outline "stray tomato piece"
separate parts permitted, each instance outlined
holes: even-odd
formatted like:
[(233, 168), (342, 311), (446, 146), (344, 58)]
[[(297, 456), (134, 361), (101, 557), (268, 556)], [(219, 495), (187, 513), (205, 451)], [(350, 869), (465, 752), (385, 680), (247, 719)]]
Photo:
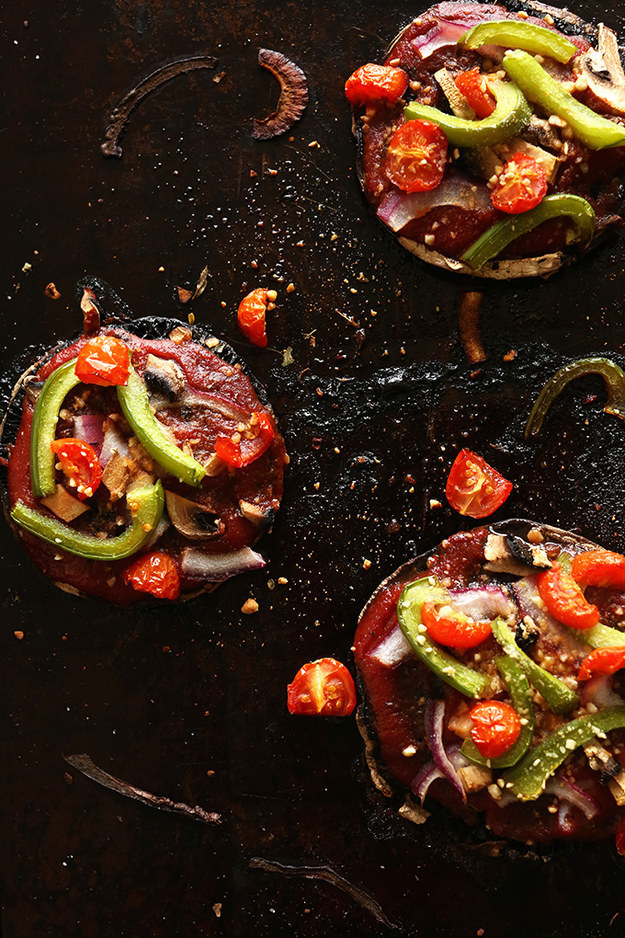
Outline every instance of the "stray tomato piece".
[(53, 441), (50, 445), (52, 452), (57, 456), (60, 467), (67, 479), (69, 485), (73, 490), (78, 499), (84, 500), (92, 496), (101, 483), (102, 469), (96, 453), (93, 447), (84, 441), (76, 438), (61, 438)]
[(180, 594), (180, 579), (176, 565), (171, 556), (161, 550), (141, 556), (123, 572), (123, 581), (137, 591), (149, 593), (157, 598), (175, 600)]
[(402, 69), (370, 63), (359, 68), (350, 76), (345, 85), (345, 93), (351, 105), (355, 106), (380, 102), (394, 103), (402, 97), (408, 85), (408, 76)]
[(481, 457), (469, 450), (463, 449), (456, 458), (451, 468), (446, 485), (446, 496), (451, 506), (461, 514), (477, 519), (489, 516), (505, 502), (513, 488), (513, 484), (507, 480)]
[(495, 208), (506, 213), (513, 214), (523, 213), (537, 206), (547, 193), (548, 184), (546, 175), (543, 169), (537, 161), (531, 157), (517, 152), (504, 166), (491, 193), (491, 200)]
[(271, 291), (265, 288), (256, 288), (247, 295), (240, 303), (237, 316), (239, 328), (243, 334), (250, 342), (258, 347), (263, 348), (267, 346), (266, 325), (266, 312), (270, 303), (276, 298), (275, 291)]
[(265, 453), (270, 446), (275, 436), (275, 429), (272, 419), (265, 413), (252, 413), (246, 430), (242, 432), (238, 431), (230, 437), (223, 435), (218, 436), (215, 443), (215, 451), (218, 457), (229, 466), (233, 468), (241, 468), (247, 466)]
[(587, 601), (581, 589), (572, 576), (563, 570), (559, 563), (554, 563), (551, 569), (544, 571), (538, 576), (537, 583), (538, 591), (550, 614), (566, 626), (580, 630), (589, 629), (598, 623), (600, 616), (598, 608)]
[(489, 759), (497, 758), (505, 753), (512, 747), (519, 737), (522, 727), (520, 719), (517, 713), (511, 705), (505, 702), (491, 700), (480, 702), (473, 707), (470, 713), (470, 717), (474, 724), (471, 733), (471, 737), (482, 756)]
[(433, 603), (425, 602), (422, 607), (421, 613), (422, 622), (431, 638), (439, 644), (449, 647), (460, 649), (467, 649), (475, 647), (486, 639), (490, 635), (492, 630), (490, 620), (477, 621), (460, 612), (456, 611), (450, 606), (437, 606)]
[(447, 138), (439, 126), (427, 120), (410, 120), (398, 128), (392, 138), (387, 151), (385, 172), (387, 176), (397, 187), (406, 192), (428, 191), (437, 187), (442, 181), (446, 165), (447, 151)]
[(112, 336), (98, 336), (86, 342), (79, 352), (75, 368), (76, 375), (82, 382), (105, 387), (109, 386), (126, 385), (128, 380), (130, 365), (130, 352), (128, 346), (122, 341)]
[(616, 552), (597, 550), (575, 555), (573, 559), (571, 572), (574, 579), (581, 587), (591, 586), (606, 587), (617, 589), (625, 589), (625, 556)]
[(453, 79), (457, 87), (479, 119), (488, 118), (495, 110), (496, 104), (494, 97), (488, 89), (486, 79), (477, 67), (468, 71), (462, 72)]
[(290, 714), (320, 716), (349, 716), (356, 706), (356, 693), (353, 678), (345, 665), (333, 658), (327, 657), (308, 663), (301, 667), (287, 688), (287, 704)]
[(608, 675), (613, 674), (625, 667), (625, 646), (621, 647), (614, 646), (612, 647), (604, 647), (595, 649), (583, 660), (578, 673), (578, 680), (585, 681), (596, 675)]

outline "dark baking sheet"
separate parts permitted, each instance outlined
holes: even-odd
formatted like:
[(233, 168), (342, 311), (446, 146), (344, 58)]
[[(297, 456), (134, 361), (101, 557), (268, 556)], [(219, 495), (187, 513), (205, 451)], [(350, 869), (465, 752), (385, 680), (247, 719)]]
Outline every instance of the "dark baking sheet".
[[(207, 290), (191, 307), (197, 318), (235, 346), (269, 390), (291, 453), (286, 495), (273, 532), (261, 544), (269, 567), (186, 605), (120, 610), (60, 593), (36, 573), (4, 524), (1, 528), (3, 625), (0, 631), (4, 757), (0, 774), (2, 935), (13, 938), (55, 935), (114, 936), (379, 936), (390, 930), (405, 936), (554, 936), (625, 934), (624, 865), (610, 845), (559, 848), (538, 859), (482, 856), (456, 827), (439, 818), (419, 830), (395, 821), (366, 785), (355, 722), (293, 719), (285, 711), (285, 686), (302, 662), (330, 653), (347, 661), (358, 612), (383, 575), (459, 527), (449, 508), (430, 510), (429, 500), (442, 497), (449, 463), (462, 444), (481, 452), (516, 483), (514, 492), (498, 516), (533, 516), (623, 551), (624, 426), (602, 412), (599, 379), (577, 384), (554, 409), (537, 444), (524, 444), (521, 430), (536, 392), (555, 367), (575, 356), (608, 352), (623, 364), (623, 235), (551, 281), (485, 285), (482, 332), (489, 359), (479, 370), (468, 366), (459, 341), (456, 310), (466, 282), (430, 270), (402, 252), (371, 217), (358, 188), (342, 82), (357, 65), (378, 55), (415, 8), (351, 0), (215, 3), (61, 0), (3, 5), (3, 231), (1, 264), (3, 394), (22, 362), (80, 328), (74, 283), (87, 272), (109, 282), (136, 315), (187, 316), (174, 287), (193, 286), (205, 264), (210, 271)], [(255, 63), (259, 46), (282, 50), (305, 69), (312, 103), (290, 137), (259, 144), (250, 137), (252, 117), (271, 109), (278, 87)], [(106, 116), (122, 92), (159, 65), (190, 52), (216, 55), (217, 68), (176, 79), (145, 100), (128, 122), (121, 160), (105, 160), (99, 152)], [(124, 799), (70, 770), (63, 756), (85, 751), (104, 769), (145, 789), (223, 813), (216, 829)], [(258, 351), (243, 344), (235, 326), (235, 309), (244, 290), (263, 283), (277, 287), (280, 301), (269, 322), (270, 350)], [(573, 12), (623, 28), (620, 6), (578, 2)], [(376, 901), (379, 908), (323, 872), (326, 867)], [(239, 609), (248, 595), (257, 598), (260, 612), (246, 618)], [(57, 302), (43, 297), (50, 280), (62, 293)], [(259, 869), (254, 857), (295, 869)], [(295, 362), (283, 368), (283, 350), (290, 346)]]

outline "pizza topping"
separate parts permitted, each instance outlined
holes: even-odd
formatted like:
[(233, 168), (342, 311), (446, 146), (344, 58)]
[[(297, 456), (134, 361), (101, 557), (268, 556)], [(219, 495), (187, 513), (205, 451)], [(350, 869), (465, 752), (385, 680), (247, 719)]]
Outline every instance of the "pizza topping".
[(516, 214), (525, 212), (537, 206), (547, 193), (547, 178), (544, 171), (536, 160), (529, 156), (517, 152), (504, 166), (495, 183), (492, 192), (492, 202), (497, 209), (508, 214)]
[(450, 605), (438, 606), (430, 602), (425, 602), (421, 609), (421, 618), (429, 636), (436, 642), (446, 647), (461, 649), (472, 648), (482, 643), (491, 633), (491, 623), (487, 620), (477, 621), (461, 612), (454, 610)]
[(443, 777), (447, 778), (460, 795), (466, 803), (466, 796), (465, 789), (458, 771), (446, 750), (443, 740), (443, 731), (445, 711), (445, 701), (429, 699), (425, 705), (424, 714), (424, 724), (428, 746), (432, 754), (433, 760)]
[(308, 663), (301, 667), (287, 689), (287, 706), (291, 714), (315, 716), (349, 716), (356, 706), (356, 693), (353, 679), (347, 668), (340, 662), (333, 658), (324, 658)]
[(575, 555), (571, 567), (571, 574), (573, 578), (581, 587), (592, 586), (624, 590), (625, 586), (625, 556), (616, 552), (601, 550), (589, 551)]
[(619, 52), (617, 37), (613, 31), (600, 22), (598, 29), (598, 51), (591, 49), (580, 58), (579, 65), (580, 77), (586, 84), (591, 93), (607, 108), (613, 113), (619, 115), (625, 115), (625, 78)]
[(445, 169), (447, 154), (447, 139), (441, 129), (435, 124), (426, 120), (411, 120), (398, 128), (388, 147), (386, 161), (386, 176), (400, 189), (408, 193), (433, 190), (441, 183)]
[[(477, 732), (482, 743), (486, 742), (484, 734), (485, 727), (483, 719), (470, 729), (470, 738), (466, 739), (462, 746), (462, 753), (473, 762), (480, 764), (487, 764), (494, 768), (505, 768), (516, 764), (526, 753), (531, 743), (535, 727), (535, 712), (532, 689), (526, 675), (513, 658), (506, 656), (496, 658), (496, 665), (512, 701), (512, 707), (501, 703), (511, 711), (504, 719), (505, 728), (501, 735), (496, 734), (492, 742), (502, 750), (498, 752), (494, 748), (488, 747), (489, 751), (485, 751), (485, 746), (474, 737)], [(476, 724), (474, 717), (475, 707), (470, 711), (469, 718)]]
[(185, 548), (182, 553), (181, 564), (181, 572), (188, 578), (202, 582), (219, 583), (243, 572), (261, 569), (267, 564), (261, 554), (246, 546), (239, 549), (218, 553), (208, 553), (196, 548)]
[(253, 344), (263, 349), (267, 346), (266, 325), (266, 312), (277, 297), (276, 291), (260, 288), (256, 288), (247, 295), (241, 302), (238, 308), (237, 318), (239, 327), (244, 336)]
[(517, 740), (521, 731), (521, 723), (518, 715), (512, 706), (504, 702), (491, 700), (482, 701), (475, 705), (471, 711), (470, 715), (474, 725), (471, 731), (471, 739), (481, 755), (487, 759), (493, 759), (501, 756), (509, 750)]
[(75, 364), (75, 373), (79, 381), (90, 384), (106, 387), (121, 385), (125, 385), (128, 380), (130, 365), (130, 353), (127, 345), (121, 340), (109, 335), (100, 335), (86, 342), (81, 349)]
[(157, 551), (138, 558), (123, 572), (123, 581), (137, 591), (148, 593), (156, 598), (173, 600), (177, 599), (180, 593), (180, 579), (175, 562), (169, 554), (161, 551)]
[(464, 448), (456, 458), (451, 468), (446, 487), (446, 497), (453, 508), (462, 514), (475, 518), (482, 518), (491, 514), (504, 503), (514, 486), (478, 455)]
[(57, 456), (60, 468), (66, 477), (69, 486), (75, 490), (78, 499), (83, 500), (92, 496), (100, 484), (102, 473), (102, 469), (94, 449), (87, 442), (74, 438), (62, 438), (52, 441), (51, 446), (52, 452)]
[(242, 431), (237, 430), (231, 437), (223, 435), (218, 436), (215, 443), (215, 451), (218, 457), (228, 466), (232, 468), (242, 468), (249, 465), (265, 453), (271, 445), (275, 435), (275, 428), (272, 419), (264, 411), (252, 414), (246, 426)]
[(280, 85), (280, 95), (276, 110), (266, 118), (254, 120), (253, 137), (258, 140), (266, 140), (287, 132), (302, 116), (308, 103), (308, 87), (306, 77), (302, 69), (281, 53), (273, 50), (260, 49), (258, 55), (258, 64), (272, 73)]
[(487, 45), (495, 45), (513, 49), (519, 49), (549, 57), (562, 63), (567, 63), (578, 51), (577, 46), (560, 33), (525, 21), (507, 20), (491, 20), (473, 27), (458, 40), (458, 47), (475, 50)]
[(204, 540), (223, 533), (225, 527), (216, 514), (203, 505), (199, 503), (186, 498), (173, 491), (165, 490), (165, 497), (167, 512), (171, 522), (178, 531), (190, 540)]
[(560, 564), (554, 564), (551, 569), (540, 574), (537, 581), (538, 591), (549, 612), (560, 622), (572, 628), (579, 630), (590, 629), (599, 622), (600, 615), (597, 606), (591, 604), (586, 600), (582, 591), (571, 575), (564, 570)]
[(483, 119), (491, 116), (496, 106), (496, 102), (488, 88), (485, 76), (476, 67), (468, 71), (462, 72), (454, 78), (455, 85), (477, 117)]
[(345, 85), (345, 93), (351, 105), (355, 106), (378, 102), (396, 103), (403, 95), (408, 85), (408, 76), (402, 69), (369, 63), (359, 68), (350, 76)]
[(59, 412), (66, 396), (80, 382), (75, 373), (75, 358), (52, 372), (45, 382), (38, 396), (33, 417), (30, 447), (30, 469), (33, 494), (38, 497), (52, 495), (56, 487), (55, 469), (55, 459), (51, 448), (54, 441)]
[(578, 681), (586, 681), (596, 675), (610, 675), (615, 673), (625, 667), (625, 646), (604, 647), (594, 649), (583, 661), (578, 674)]

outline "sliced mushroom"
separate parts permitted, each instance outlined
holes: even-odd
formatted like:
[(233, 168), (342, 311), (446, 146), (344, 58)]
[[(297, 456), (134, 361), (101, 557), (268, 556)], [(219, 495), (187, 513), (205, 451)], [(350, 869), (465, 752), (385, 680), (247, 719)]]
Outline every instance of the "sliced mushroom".
[(125, 459), (120, 453), (115, 450), (103, 470), (102, 477), (102, 482), (108, 490), (110, 494), (110, 500), (114, 502), (119, 500), (125, 495), (130, 479), (130, 473)]
[(157, 357), (149, 353), (143, 377), (150, 395), (157, 399), (162, 399), (169, 403), (179, 399), (185, 389), (185, 378), (181, 368), (175, 362)]
[(475, 113), (464, 96), (459, 90), (456, 85), (452, 74), (447, 68), (443, 68), (434, 73), (434, 77), (440, 86), (445, 96), (454, 115), (461, 118), (470, 120), (475, 118)]
[(602, 23), (598, 27), (598, 50), (590, 50), (580, 58), (578, 68), (579, 76), (586, 80), (588, 88), (602, 104), (614, 114), (625, 115), (625, 75), (621, 61), (616, 34)]
[(492, 572), (507, 573), (514, 575), (527, 576), (528, 568), (543, 569), (551, 568), (551, 563), (542, 547), (529, 544), (521, 538), (512, 535), (508, 536), (489, 533), (484, 549), (485, 569)]
[[(608, 784), (613, 780), (620, 778), (625, 780), (625, 773), (622, 767), (610, 752), (603, 747), (599, 741), (595, 739), (587, 743), (583, 748), (591, 769), (595, 771), (599, 772), (602, 784)], [(622, 789), (623, 785), (619, 784), (617, 788)]]
[(409, 796), (398, 810), (398, 813), (404, 818), (418, 825), (425, 823), (431, 814), (423, 808)]
[(486, 767), (475, 765), (469, 765), (458, 768), (458, 773), (465, 791), (469, 793), (485, 788), (492, 782), (492, 771)]
[(239, 500), (239, 507), (242, 515), (248, 520), (257, 524), (262, 524), (271, 521), (273, 513), (271, 510), (267, 510), (253, 503), (243, 500)]
[(69, 523), (89, 510), (89, 506), (72, 495), (61, 485), (57, 484), (54, 493), (41, 499), (41, 503), (62, 520)]
[(559, 150), (562, 145), (561, 139), (555, 127), (546, 120), (533, 114), (529, 123), (523, 132), (523, 136), (525, 140), (538, 146)]
[(190, 540), (202, 540), (222, 534), (226, 527), (216, 514), (200, 504), (185, 498), (172, 491), (165, 490), (165, 497), (167, 509), (171, 522), (178, 531)]

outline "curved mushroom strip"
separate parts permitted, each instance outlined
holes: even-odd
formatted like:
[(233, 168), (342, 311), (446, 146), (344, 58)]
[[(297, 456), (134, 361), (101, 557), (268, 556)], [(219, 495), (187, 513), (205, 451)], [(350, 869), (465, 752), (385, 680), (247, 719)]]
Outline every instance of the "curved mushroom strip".
[(279, 82), (281, 91), (276, 111), (265, 118), (254, 120), (253, 137), (259, 140), (271, 139), (288, 131), (301, 117), (308, 103), (308, 89), (306, 76), (302, 70), (284, 55), (273, 50), (259, 49), (258, 64), (270, 71)]
[(170, 520), (176, 529), (187, 538), (191, 540), (203, 540), (223, 533), (225, 528), (218, 516), (203, 505), (179, 495), (173, 491), (165, 490), (166, 505)]
[(614, 32), (603, 24), (599, 24), (598, 33), (598, 51), (591, 50), (580, 58), (579, 71), (593, 95), (615, 114), (625, 115), (625, 75), (622, 65), (616, 36)]

